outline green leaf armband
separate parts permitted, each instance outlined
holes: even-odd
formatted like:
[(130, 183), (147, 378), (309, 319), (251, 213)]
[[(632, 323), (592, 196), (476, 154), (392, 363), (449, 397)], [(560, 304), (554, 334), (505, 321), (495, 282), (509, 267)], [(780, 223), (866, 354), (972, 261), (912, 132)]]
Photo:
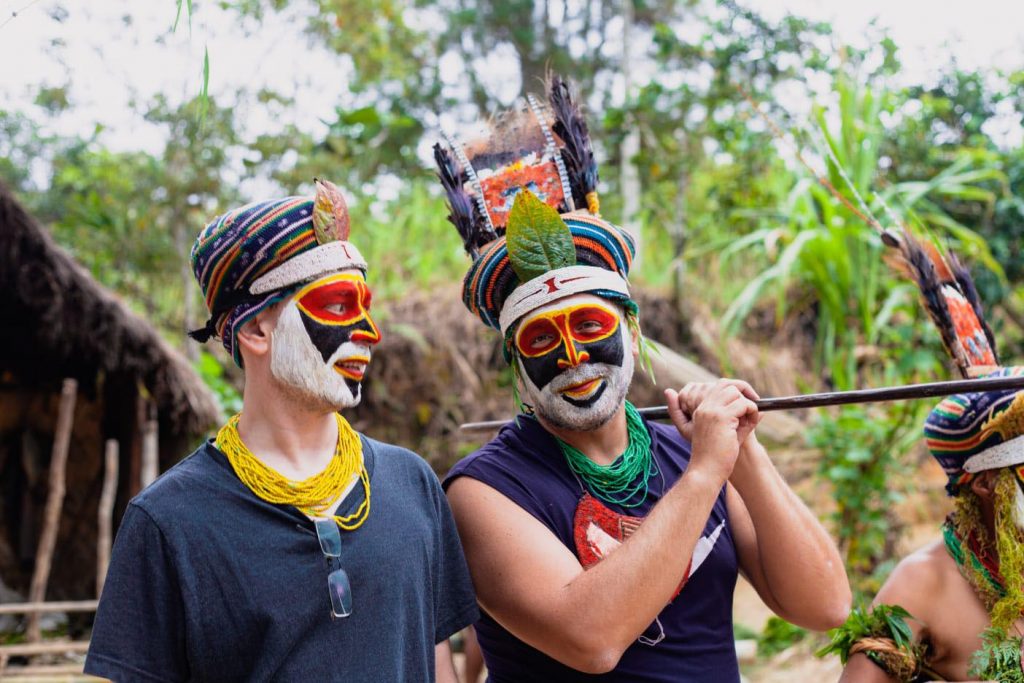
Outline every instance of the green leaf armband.
[(831, 654), (838, 654), (842, 663), (846, 664), (852, 655), (862, 653), (889, 675), (902, 682), (912, 682), (925, 670), (924, 659), (925, 650), (923, 646), (914, 643), (912, 631), (905, 620), (913, 618), (904, 608), (894, 605), (878, 605), (872, 609), (854, 608), (843, 625), (829, 631), (831, 642), (815, 654), (820, 657)]

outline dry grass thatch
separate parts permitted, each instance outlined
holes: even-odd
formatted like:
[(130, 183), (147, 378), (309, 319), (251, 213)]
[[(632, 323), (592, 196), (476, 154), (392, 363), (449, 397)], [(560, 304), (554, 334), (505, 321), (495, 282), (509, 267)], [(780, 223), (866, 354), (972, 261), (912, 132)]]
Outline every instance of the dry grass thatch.
[(8, 189), (0, 185), (0, 316), (0, 374), (11, 374), (19, 386), (58, 387), (62, 377), (74, 377), (88, 393), (100, 379), (115, 373), (133, 377), (151, 395), (164, 419), (176, 432), (197, 434), (215, 424), (220, 418), (217, 401), (185, 359), (159, 336), (155, 329), (96, 281), (57, 244), (37, 221), (25, 211)]

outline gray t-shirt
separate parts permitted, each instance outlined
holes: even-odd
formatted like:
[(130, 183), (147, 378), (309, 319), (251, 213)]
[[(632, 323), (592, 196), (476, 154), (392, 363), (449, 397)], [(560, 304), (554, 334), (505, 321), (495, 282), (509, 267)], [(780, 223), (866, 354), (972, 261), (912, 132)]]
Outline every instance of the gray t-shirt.
[[(256, 497), (236, 476), (225, 456), (209, 442), (164, 474), (130, 503), (117, 535), (84, 671), (120, 681), (426, 681), (434, 679), (434, 645), (476, 620), (478, 612), (462, 551), (447, 502), (435, 475), (416, 453), (362, 436), (364, 455), (371, 482), (371, 510), (367, 521), (353, 532), (342, 531), (341, 557), (330, 560), (321, 551), (313, 522), (291, 506), (273, 505)], [(327, 574), (341, 566), (351, 581), (353, 612), (346, 618), (332, 619)], [(338, 509), (339, 516), (353, 512), (364, 497), (359, 484)]]

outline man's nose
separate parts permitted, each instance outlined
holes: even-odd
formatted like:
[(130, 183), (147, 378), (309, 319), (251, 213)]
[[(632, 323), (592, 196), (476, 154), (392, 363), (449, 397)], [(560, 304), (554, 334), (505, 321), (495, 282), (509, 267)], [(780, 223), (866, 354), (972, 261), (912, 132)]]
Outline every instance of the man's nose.
[(375, 345), (381, 341), (381, 334), (379, 329), (368, 314), (365, 318), (354, 325), (354, 330), (351, 335), (352, 342), (359, 342), (371, 345)]
[(576, 367), (590, 360), (590, 354), (586, 351), (581, 349), (575, 341), (569, 339), (564, 344), (566, 351), (566, 358), (561, 358), (557, 360), (557, 365), (560, 370)]

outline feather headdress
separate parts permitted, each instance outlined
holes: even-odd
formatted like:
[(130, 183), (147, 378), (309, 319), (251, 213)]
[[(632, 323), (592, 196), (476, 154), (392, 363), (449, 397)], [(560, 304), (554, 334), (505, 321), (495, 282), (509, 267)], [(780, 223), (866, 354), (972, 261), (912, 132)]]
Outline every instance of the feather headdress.
[(464, 280), (463, 301), (486, 324), (506, 333), (520, 316), (533, 307), (576, 293), (591, 292), (619, 302), (635, 312), (626, 280), (635, 251), (634, 238), (599, 217), (598, 172), (586, 122), (566, 82), (556, 76), (550, 79), (547, 106), (530, 95), (510, 110), (497, 115), (485, 124), (482, 134), (462, 140), (450, 135), (433, 148), (439, 177), (447, 196), (450, 220), (456, 228), (473, 263)]
[(974, 377), (996, 370), (999, 365), (994, 337), (984, 317), (981, 301), (969, 271), (951, 251), (944, 255), (934, 244), (919, 241), (904, 228), (899, 234), (892, 231), (883, 232), (883, 242), (895, 251), (894, 266), (913, 280), (919, 289), (925, 308), (939, 332), (946, 350), (964, 377)]
[(439, 177), (447, 195), (450, 220), (457, 229), (469, 254), (476, 259), (483, 245), (503, 235), (516, 194), (523, 188), (531, 190), (538, 198), (562, 214), (584, 208), (593, 215), (598, 215), (599, 203), (597, 192), (598, 172), (585, 119), (566, 82), (556, 75), (549, 82), (548, 107), (531, 95), (510, 110), (496, 116), (485, 124), (482, 132), (464, 141), (455, 136), (444, 136), (444, 142), (433, 146)]

